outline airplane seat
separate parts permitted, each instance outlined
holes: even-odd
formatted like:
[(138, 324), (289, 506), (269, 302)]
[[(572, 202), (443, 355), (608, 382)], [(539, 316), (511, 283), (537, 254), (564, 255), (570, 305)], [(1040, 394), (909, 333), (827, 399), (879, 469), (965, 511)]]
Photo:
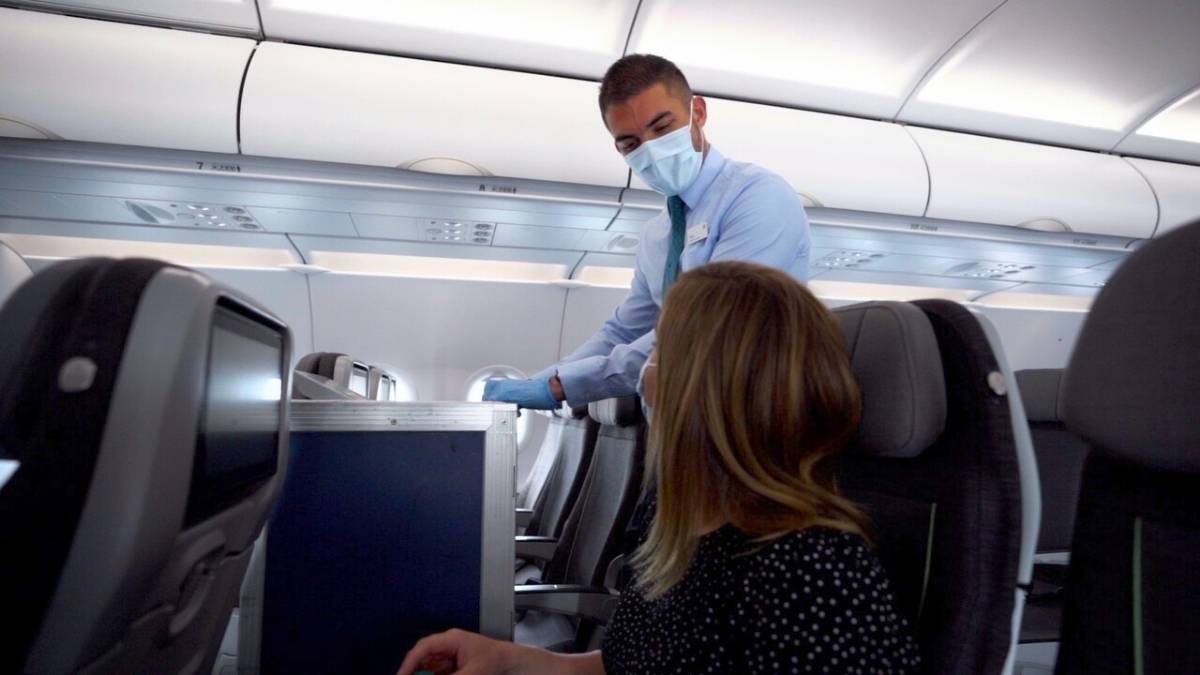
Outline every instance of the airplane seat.
[[(1060, 554), (1069, 550), (1084, 461), (1088, 449), (1082, 438), (1067, 429), (1059, 414), (1059, 406), (1063, 369), (1035, 369), (1018, 371), (1016, 375), (1033, 442), (1038, 465), (1042, 504), (1042, 517), (1037, 548), (1038, 554)], [(1065, 581), (1067, 567), (1064, 555), (1062, 560), (1038, 561), (1034, 568), (1034, 584), (1026, 604), (1020, 640), (1024, 642), (1058, 642), (1061, 627), (1062, 599), (1061, 589)]]
[(838, 480), (845, 494), (865, 507), (871, 519), (876, 549), (889, 575), (898, 604), (914, 631), (921, 651), (924, 673), (1001, 673), (1012, 646), (1012, 626), (1020, 610), (1016, 601), (1022, 541), (1022, 495), (1013, 423), (997, 358), (979, 321), (963, 306), (940, 299), (913, 302), (871, 302), (836, 308), (853, 369), (863, 393), (862, 424), (841, 458)]
[(346, 354), (330, 352), (315, 352), (306, 355), (297, 361), (293, 385), (292, 398), (303, 400), (362, 399), (367, 395), (352, 392), (350, 388), (352, 375), (355, 371), (355, 361)]
[[(592, 456), (600, 425), (589, 416), (587, 405), (556, 411), (551, 415), (545, 440), (536, 460), (524, 493), (528, 496), (533, 489), (528, 484), (536, 479), (535, 474), (544, 473), (541, 487), (531, 508), (526, 510), (518, 509), (518, 524), (525, 524), (522, 536), (558, 539), (582, 488)], [(539, 583), (545, 561), (517, 558), (514, 569), (514, 584)]]
[(0, 241), (0, 305), (22, 284), (32, 276), (32, 271), (23, 258), (4, 243)]
[[(604, 622), (615, 603), (616, 596), (604, 587), (609, 564), (619, 554), (625, 528), (635, 508), (641, 489), (645, 444), (645, 425), (638, 396), (631, 396), (595, 402), (589, 405), (589, 415), (599, 425), (592, 457), (578, 497), (563, 528), (561, 537), (550, 545), (540, 585), (520, 585), (516, 587), (515, 608), (527, 614), (515, 625), (514, 642), (548, 648), (558, 651), (572, 651), (589, 640), (588, 633), (595, 624)], [(519, 539), (517, 549), (519, 556), (523, 550)]]
[(0, 598), (7, 622), (0, 634), (0, 673), (195, 673), (211, 669), (254, 540), (279, 491), (288, 457), (286, 401), (291, 341), (289, 328), (249, 300), (195, 272), (157, 260), (89, 258), (54, 264), (22, 285), (0, 310), (0, 467), (0, 547), (5, 559)]
[(531, 506), (525, 531), (526, 535), (558, 537), (583, 484), (599, 430), (599, 424), (589, 416), (587, 405), (564, 410), (560, 409), (550, 416), (546, 438), (531, 471), (530, 477), (522, 491), (522, 496)]
[(1126, 259), (1097, 297), (1081, 331), (1064, 377), (1061, 410), (1067, 426), (1090, 445), (1083, 473), (1066, 588), (1063, 630), (1056, 671), (1059, 675), (1125, 673), (1179, 674), (1200, 672), (1200, 581), (1195, 569), (1200, 555), (1200, 347), (1200, 283), (1195, 262), (1200, 259), (1200, 225), (1199, 221), (1149, 242)]

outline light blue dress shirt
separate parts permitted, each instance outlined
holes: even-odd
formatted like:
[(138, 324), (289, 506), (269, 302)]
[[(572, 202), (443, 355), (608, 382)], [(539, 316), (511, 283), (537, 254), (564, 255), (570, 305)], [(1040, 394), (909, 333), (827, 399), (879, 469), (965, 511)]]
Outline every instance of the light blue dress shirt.
[[(782, 177), (757, 165), (729, 160), (710, 146), (697, 179), (680, 195), (687, 206), (687, 231), (680, 269), (684, 272), (709, 262), (728, 260), (752, 261), (788, 272), (802, 282), (807, 280), (810, 247), (809, 224), (801, 202), (793, 188)], [(631, 291), (598, 332), (559, 363), (534, 376), (536, 380), (558, 374), (570, 405), (577, 406), (596, 400), (634, 394), (641, 369), (655, 343), (654, 331), (662, 303), (662, 288), (666, 258), (670, 242), (670, 219), (665, 209), (643, 227)]]

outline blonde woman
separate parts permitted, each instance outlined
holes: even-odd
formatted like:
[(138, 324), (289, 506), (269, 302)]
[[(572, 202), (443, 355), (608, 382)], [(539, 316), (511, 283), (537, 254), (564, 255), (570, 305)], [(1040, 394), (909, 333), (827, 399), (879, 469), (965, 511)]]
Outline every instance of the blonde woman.
[(785, 273), (750, 263), (720, 261), (683, 274), (672, 288), (658, 323), (658, 347), (645, 374), (646, 397), (653, 408), (647, 464), (647, 489), (657, 494), (657, 502), (634, 560), (635, 580), (623, 594), (600, 652), (564, 656), (455, 630), (423, 639), (407, 655), (398, 675), (410, 675), (432, 658), (443, 659), (464, 675), (594, 675), (692, 673), (909, 673), (918, 670), (918, 651), (896, 606), (884, 571), (866, 539), (866, 520), (861, 511), (838, 493), (834, 478), (835, 457), (855, 430), (862, 406), (836, 320), (805, 288)]

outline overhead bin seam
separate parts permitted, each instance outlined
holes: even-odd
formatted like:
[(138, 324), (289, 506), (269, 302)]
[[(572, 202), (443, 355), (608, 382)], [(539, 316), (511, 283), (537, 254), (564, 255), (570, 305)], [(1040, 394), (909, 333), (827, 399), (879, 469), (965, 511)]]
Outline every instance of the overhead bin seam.
[(254, 4), (258, 20), (259, 30), (259, 40), (266, 40), (265, 26), (258, 0), (254, 0)]
[(235, 129), (236, 133), (237, 151), (239, 155), (242, 154), (242, 135), (241, 131), (242, 107), (246, 82), (251, 64), (257, 51), (258, 45), (256, 44), (249, 54), (244, 68), (239, 87), (237, 103)]
[(926, 172), (927, 183), (926, 192), (926, 200), (924, 208), (922, 212), (922, 217), (927, 217), (931, 201), (932, 191), (932, 176), (930, 166), (923, 147), (912, 134), (907, 125), (902, 123), (897, 123), (904, 131), (906, 135), (915, 145), (922, 159)]
[(1161, 219), (1162, 205), (1154, 185), (1144, 173), (1135, 164), (1124, 157), (1120, 159), (1134, 169), (1143, 180), (1149, 188), (1154, 199), (1156, 210), (1156, 219), (1154, 227), (1147, 239), (1153, 239), (1157, 233), (1161, 223)]
[(964, 40), (979, 28), (983, 23), (1008, 2), (1008, 0), (1003, 0), (974, 24), (961, 36), (937, 59), (931, 64), (907, 95), (896, 112), (891, 118), (892, 121), (899, 121), (899, 117), (914, 95), (919, 91), (932, 75), (948, 58)]
[(632, 17), (622, 53), (622, 56), (627, 55), (633, 34), (636, 27), (640, 11), (642, 4), (642, 0), (638, 0)]

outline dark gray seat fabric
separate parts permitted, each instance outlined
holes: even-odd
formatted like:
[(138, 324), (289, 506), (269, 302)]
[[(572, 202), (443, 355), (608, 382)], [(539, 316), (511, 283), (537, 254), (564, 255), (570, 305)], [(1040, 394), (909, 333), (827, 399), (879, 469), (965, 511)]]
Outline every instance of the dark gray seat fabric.
[(1200, 673), (1200, 578), (1194, 569), (1200, 557), (1200, 314), (1200, 223), (1194, 223), (1153, 241), (1131, 255), (1098, 295), (1079, 337), (1065, 376), (1060, 409), (1067, 426), (1089, 443), (1076, 519), (1065, 596), (1063, 631), (1056, 672), (1061, 675), (1127, 673), (1164, 675)]
[[(555, 452), (550, 471), (533, 507), (530, 523), (522, 535), (560, 538), (569, 515), (582, 489), (591, 461), (600, 425), (587, 414), (587, 407), (581, 406), (568, 417), (557, 414), (550, 418), (548, 432), (556, 439), (554, 448), (542, 450)], [(542, 565), (535, 561), (518, 560), (514, 575), (514, 584), (539, 583), (543, 576)]]
[(1058, 412), (1063, 370), (1059, 369), (1020, 370), (1016, 374), (1031, 432), (1038, 464), (1043, 505), (1037, 552), (1056, 552), (1069, 550), (1084, 460), (1087, 453), (1087, 445), (1078, 435), (1068, 431)]
[(988, 383), (999, 375), (999, 365), (981, 325), (969, 311), (952, 301), (929, 300), (910, 303), (880, 302), (847, 306), (833, 310), (842, 325), (853, 369), (862, 389), (864, 411), (861, 431), (842, 456), (839, 469), (840, 484), (847, 495), (865, 507), (872, 519), (877, 551), (890, 576), (900, 607), (915, 630), (921, 651), (924, 673), (1001, 673), (1010, 650), (1021, 541), (1021, 492), (1017, 451), (1007, 396)]
[(533, 515), (526, 531), (528, 535), (559, 537), (583, 485), (595, 445), (600, 424), (589, 415), (586, 406), (573, 410), (570, 418), (557, 415), (550, 418), (549, 424), (557, 428), (557, 452), (548, 477), (533, 507)]
[[(1063, 552), (1070, 548), (1071, 537), (1087, 445), (1079, 436), (1067, 430), (1058, 413), (1063, 370), (1059, 369), (1020, 370), (1016, 374), (1029, 425), (1038, 465), (1042, 504), (1042, 517), (1037, 550), (1041, 553)], [(1020, 638), (1021, 642), (1051, 642), (1059, 639), (1061, 629), (1062, 599), (1061, 591), (1066, 575), (1066, 566), (1057, 564), (1036, 564), (1034, 571), (1034, 581), (1026, 606)]]
[[(645, 426), (637, 396), (595, 402), (589, 406), (589, 415), (599, 426), (591, 461), (578, 497), (563, 528), (556, 550), (546, 565), (540, 581), (549, 584), (570, 584), (595, 587), (603, 585), (608, 565), (620, 552), (623, 532), (635, 508), (641, 488), (645, 447)], [(592, 627), (562, 615), (528, 611), (515, 627), (514, 642), (566, 651), (588, 642)]]
[(6, 628), (0, 632), (0, 673), (195, 673), (210, 670), (253, 543), (276, 496), (287, 461), (286, 406), (290, 336), (285, 325), (234, 292), (194, 272), (155, 260), (81, 259), (51, 266), (19, 288), (0, 310), (0, 459), (19, 467), (0, 490), (0, 550), (4, 559), (0, 595)]

